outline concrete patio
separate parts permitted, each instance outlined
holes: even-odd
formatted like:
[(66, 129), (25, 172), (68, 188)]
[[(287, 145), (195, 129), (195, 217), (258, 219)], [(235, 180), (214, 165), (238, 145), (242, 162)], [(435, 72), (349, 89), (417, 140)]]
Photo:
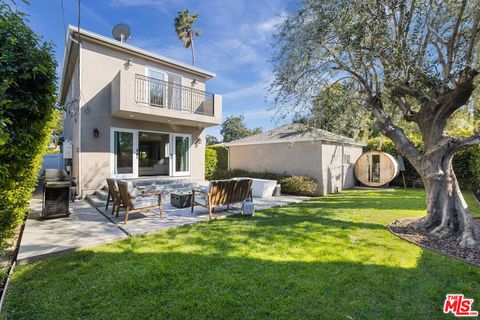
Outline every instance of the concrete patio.
[(67, 217), (43, 220), (39, 220), (39, 213), (42, 207), (42, 201), (41, 197), (37, 193), (30, 202), (31, 210), (26, 221), (17, 258), (17, 263), (21, 264), (30, 263), (40, 259), (53, 256), (80, 248), (90, 247), (127, 238), (128, 236), (121, 230), (100, 214), (85, 200), (80, 200), (70, 204), (71, 215)]
[[(105, 208), (106, 202), (97, 198), (91, 202), (93, 206), (127, 234), (132, 236), (157, 231), (165, 230), (174, 227), (196, 223), (209, 220), (207, 208), (196, 206), (191, 214), (191, 208), (177, 208), (171, 205), (167, 199), (163, 204), (164, 216), (160, 218), (159, 209), (154, 209), (147, 211), (129, 214), (129, 219), (127, 224), (124, 223), (124, 213), (121, 209), (118, 219), (111, 212), (111, 204), (107, 211)], [(293, 203), (297, 203), (308, 199), (308, 197), (292, 196), (283, 195), (279, 197), (259, 198), (254, 198), (255, 210), (260, 210), (275, 207), (282, 206)], [(223, 218), (226, 216), (240, 213), (240, 205), (232, 205), (228, 211), (225, 206), (216, 208), (213, 214), (214, 219)]]
[[(179, 209), (173, 206), (167, 201), (163, 204), (164, 216), (160, 218), (158, 209), (137, 213), (131, 213), (127, 225), (123, 221), (124, 216), (121, 210), (118, 218), (111, 214), (111, 205), (106, 213), (105, 202), (100, 200), (95, 201), (79, 200), (70, 204), (71, 215), (69, 217), (44, 220), (40, 220), (38, 214), (41, 210), (42, 202), (41, 198), (37, 193), (31, 201), (31, 211), (28, 216), (22, 238), (16, 263), (24, 264), (83, 248), (91, 247), (127, 238), (131, 236), (160, 231), (209, 220), (207, 209), (200, 207), (195, 207), (194, 213), (190, 213), (190, 208)], [(310, 198), (306, 197), (284, 195), (279, 197), (261, 198), (254, 198), (254, 202), (256, 211), (268, 208), (282, 206), (303, 201)], [(224, 207), (216, 208), (214, 215), (215, 219), (239, 213), (239, 206), (232, 206), (229, 211)]]

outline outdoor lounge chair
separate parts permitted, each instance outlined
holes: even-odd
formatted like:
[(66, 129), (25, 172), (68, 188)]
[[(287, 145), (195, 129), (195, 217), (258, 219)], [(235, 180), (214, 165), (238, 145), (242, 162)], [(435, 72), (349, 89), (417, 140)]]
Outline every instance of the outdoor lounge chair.
[[(108, 188), (108, 193), (106, 206), (106, 210), (108, 210), (109, 203), (111, 200), (112, 204), (112, 216), (114, 213), (117, 206), (118, 209), (121, 205), (121, 199), (119, 191), (115, 179), (109, 178), (106, 179), (107, 182)], [(117, 216), (118, 218), (118, 214), (117, 212)]]
[(212, 213), (216, 206), (227, 205), (227, 211), (231, 204), (242, 202), (248, 198), (250, 198), (253, 202), (252, 193), (252, 179), (239, 179), (237, 180), (225, 180), (211, 181), (209, 187), (208, 191), (197, 189), (192, 189), (192, 197), (191, 212), (193, 213), (195, 205), (199, 205), (208, 209), (210, 220), (212, 217)]
[[(160, 192), (155, 192), (141, 193), (137, 188), (133, 187), (131, 182), (124, 181), (118, 180), (117, 182), (120, 195), (122, 203), (121, 207), (125, 208), (125, 217), (124, 219), (125, 225), (128, 221), (128, 216), (130, 212), (137, 212), (141, 211), (145, 209), (150, 209), (154, 208), (158, 206), (160, 211), (160, 216), (163, 217), (163, 210), (161, 201), (162, 197)], [(117, 218), (118, 214), (120, 206), (117, 206)]]

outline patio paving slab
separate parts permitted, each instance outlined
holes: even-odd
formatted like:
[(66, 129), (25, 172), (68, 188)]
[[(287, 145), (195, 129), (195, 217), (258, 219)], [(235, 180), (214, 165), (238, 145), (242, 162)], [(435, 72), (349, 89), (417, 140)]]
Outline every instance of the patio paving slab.
[(17, 264), (23, 264), (30, 263), (40, 259), (53, 256), (80, 248), (90, 247), (127, 238), (126, 234), (92, 207), (86, 200), (79, 200), (70, 204), (71, 215), (68, 217), (40, 220), (37, 215), (41, 211), (42, 201), (40, 197), (35, 197), (30, 201), (31, 211), (27, 218), (17, 258)]
[[(82, 248), (91, 247), (128, 238), (130, 236), (165, 230), (172, 228), (196, 223), (209, 220), (207, 209), (197, 206), (192, 214), (190, 207), (181, 209), (174, 207), (167, 201), (163, 204), (164, 216), (160, 217), (158, 209), (137, 213), (131, 213), (127, 224), (123, 223), (124, 213), (122, 208), (118, 218), (111, 214), (111, 205), (106, 213), (104, 201), (96, 197), (90, 198), (90, 202), (86, 200), (78, 200), (70, 204), (71, 215), (69, 217), (41, 220), (38, 215), (41, 210), (42, 202), (41, 198), (37, 195), (30, 201), (31, 211), (27, 218), (17, 258), (17, 264), (25, 264)], [(266, 198), (254, 198), (255, 211), (299, 202), (309, 199), (308, 197), (292, 196), (282, 196)], [(218, 207), (213, 214), (215, 219), (239, 213), (239, 204), (228, 210), (224, 207)]]
[[(160, 218), (159, 209), (154, 209), (139, 213), (134, 212), (129, 214), (129, 219), (127, 224), (124, 223), (124, 212), (121, 208), (118, 218), (111, 214), (111, 205), (108, 207), (108, 213), (105, 209), (106, 202), (96, 198), (90, 198), (93, 205), (103, 214), (120, 228), (130, 235), (138, 235), (196, 223), (209, 220), (207, 209), (196, 205), (193, 213), (191, 213), (191, 208), (177, 208), (171, 205), (169, 200), (164, 200), (163, 205), (164, 216)], [(309, 199), (309, 197), (293, 196), (283, 195), (278, 197), (260, 198), (253, 198), (256, 211), (273, 207), (284, 206), (289, 204), (296, 203)], [(213, 215), (214, 219), (224, 218), (226, 216), (240, 213), (240, 205), (230, 206), (230, 210), (226, 210), (226, 206), (215, 208)]]

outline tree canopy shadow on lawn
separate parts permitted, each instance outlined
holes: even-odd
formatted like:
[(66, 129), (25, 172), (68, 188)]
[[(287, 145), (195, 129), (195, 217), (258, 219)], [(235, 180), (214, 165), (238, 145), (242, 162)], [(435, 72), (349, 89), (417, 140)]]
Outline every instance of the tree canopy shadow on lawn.
[[(335, 196), (322, 198), (278, 209), (264, 210), (252, 219), (237, 216), (172, 230), (167, 232), (142, 236), (88, 250), (84, 250), (18, 268), (13, 277), (5, 305), (7, 319), (63, 319), (67, 318), (110, 319), (160, 318), (171, 319), (363, 319), (423, 319), (454, 318), (441, 314), (446, 293), (463, 293), (466, 297), (475, 299), (474, 309), (480, 310), (480, 269), (404, 242), (388, 232), (384, 224), (397, 209), (388, 207), (387, 218), (381, 216), (359, 200), (353, 208), (342, 206)], [(422, 212), (422, 199), (411, 200), (417, 205), (409, 215), (417, 215)], [(357, 200), (358, 193), (352, 192), (343, 195), (344, 201)], [(385, 195), (384, 204), (390, 204), (389, 196)]]

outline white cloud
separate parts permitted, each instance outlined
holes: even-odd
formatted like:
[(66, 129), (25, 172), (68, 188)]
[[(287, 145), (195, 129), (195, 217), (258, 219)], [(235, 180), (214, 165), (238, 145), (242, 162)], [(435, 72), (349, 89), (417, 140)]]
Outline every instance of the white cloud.
[(266, 92), (266, 84), (262, 81), (260, 82), (254, 83), (253, 85), (239, 89), (228, 92), (223, 94), (223, 97), (227, 99), (235, 100), (240, 99), (244, 99), (248, 97), (252, 97), (259, 96), (263, 98), (265, 96)]
[(275, 16), (261, 22), (255, 25), (254, 28), (261, 39), (266, 39), (273, 34), (276, 28), (277, 27), (284, 21), (286, 17), (286, 13), (285, 12), (281, 12), (281, 13)]

